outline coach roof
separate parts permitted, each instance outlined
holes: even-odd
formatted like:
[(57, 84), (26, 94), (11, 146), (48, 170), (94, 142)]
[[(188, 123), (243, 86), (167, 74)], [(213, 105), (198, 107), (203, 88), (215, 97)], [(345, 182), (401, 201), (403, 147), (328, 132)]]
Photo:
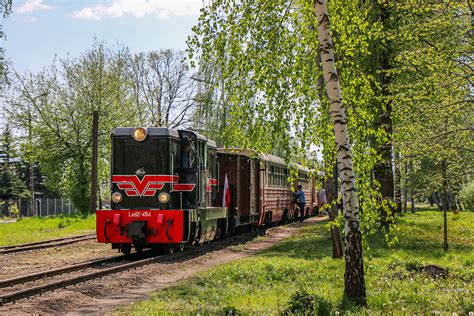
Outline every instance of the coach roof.
[[(146, 128), (148, 136), (155, 136), (170, 137), (179, 139), (179, 134), (177, 130), (167, 128), (159, 127), (148, 127)], [(114, 129), (113, 135), (116, 136), (132, 136), (135, 129), (134, 127), (118, 127)]]

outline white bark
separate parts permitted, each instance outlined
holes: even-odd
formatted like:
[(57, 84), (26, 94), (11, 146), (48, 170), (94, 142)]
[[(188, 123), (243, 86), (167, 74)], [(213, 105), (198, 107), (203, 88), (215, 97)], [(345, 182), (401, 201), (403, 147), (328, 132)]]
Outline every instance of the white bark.
[[(358, 204), (357, 195), (355, 189), (355, 179), (352, 160), (345, 112), (337, 72), (335, 65), (332, 40), (331, 40), (327, 8), (324, 0), (315, 1), (315, 10), (318, 23), (318, 38), (321, 49), (321, 56), (324, 78), (328, 95), (331, 105), (331, 110), (337, 147), (337, 161), (342, 182), (341, 187), (343, 195), (344, 211), (344, 216), (348, 219), (354, 221), (359, 222), (358, 211)], [(346, 231), (351, 230), (346, 220)]]

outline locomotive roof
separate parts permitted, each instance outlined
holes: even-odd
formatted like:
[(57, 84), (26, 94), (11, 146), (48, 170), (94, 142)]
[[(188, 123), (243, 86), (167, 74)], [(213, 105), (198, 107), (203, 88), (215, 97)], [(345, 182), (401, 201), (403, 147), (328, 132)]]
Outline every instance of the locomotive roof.
[[(179, 139), (179, 132), (173, 129), (161, 127), (147, 127), (147, 132), (149, 136), (158, 136), (171, 137)], [(116, 136), (132, 136), (135, 129), (135, 127), (118, 127), (114, 129), (113, 135)]]
[(190, 130), (179, 130), (180, 133), (184, 132), (187, 133), (191, 134), (195, 136), (196, 136), (197, 139), (205, 141), (208, 139), (206, 137), (194, 131)]
[(215, 141), (211, 140), (208, 139), (207, 142), (208, 147), (211, 147), (213, 149), (217, 149), (217, 145)]

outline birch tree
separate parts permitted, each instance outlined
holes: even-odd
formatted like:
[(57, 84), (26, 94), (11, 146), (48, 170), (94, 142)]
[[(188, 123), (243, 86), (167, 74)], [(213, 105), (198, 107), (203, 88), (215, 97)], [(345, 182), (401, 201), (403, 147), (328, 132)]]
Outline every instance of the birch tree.
[(334, 130), (336, 143), (337, 163), (341, 180), (341, 187), (343, 199), (343, 214), (345, 221), (345, 229), (344, 229), (346, 245), (345, 254), (346, 265), (345, 278), (345, 296), (357, 304), (362, 305), (366, 304), (364, 275), (362, 251), (362, 238), (360, 228), (360, 222), (354, 172), (352, 159), (351, 148), (345, 111), (337, 71), (335, 66), (335, 62), (329, 22), (329, 16), (325, 0), (315, 0), (314, 7), (318, 25), (318, 39), (320, 47), (322, 65), (324, 78), (328, 97), (331, 105), (331, 114), (334, 126)]
[[(341, 125), (348, 124), (350, 129), (359, 123), (369, 121), (367, 117), (358, 121), (354, 115), (351, 120), (341, 119), (342, 112), (334, 113), (336, 118), (324, 124), (317, 124), (327, 118), (327, 113), (320, 104), (318, 78), (322, 72), (318, 70), (318, 36), (318, 23), (315, 12), (316, 7), (312, 1), (259, 1), (240, 3), (228, 0), (218, 0), (203, 9), (198, 25), (194, 28), (195, 34), (188, 40), (190, 57), (198, 56), (199, 61), (217, 63), (226, 85), (226, 94), (231, 105), (225, 133), (228, 146), (236, 145), (255, 149), (261, 152), (270, 152), (275, 143), (280, 142), (287, 160), (306, 156), (309, 148), (337, 129), (337, 140), (338, 158), (345, 158), (339, 165), (344, 182), (344, 206), (349, 212), (346, 216), (349, 234), (347, 241), (351, 243), (347, 248), (348, 270), (345, 295), (356, 304), (365, 304), (365, 292), (363, 283), (362, 242), (355, 189), (355, 177), (351, 176), (352, 162), (347, 154), (350, 150), (349, 141), (341, 132), (348, 130)], [(367, 88), (360, 88), (367, 78), (363, 77), (357, 82), (359, 89), (352, 86), (346, 90), (353, 104), (368, 102), (359, 100), (355, 95)], [(366, 142), (358, 142), (360, 152), (357, 157), (367, 156)], [(324, 146), (325, 156), (333, 157), (335, 145)], [(357, 32), (369, 24), (353, 24)], [(366, 45), (359, 45), (358, 52), (366, 54)], [(367, 165), (361, 164), (361, 174), (366, 175)], [(350, 10), (361, 9), (354, 1)], [(367, 130), (360, 126), (361, 134), (367, 135)], [(328, 174), (332, 173), (333, 167), (328, 163)], [(365, 212), (370, 215), (370, 203)], [(342, 99), (338, 109), (342, 109)]]

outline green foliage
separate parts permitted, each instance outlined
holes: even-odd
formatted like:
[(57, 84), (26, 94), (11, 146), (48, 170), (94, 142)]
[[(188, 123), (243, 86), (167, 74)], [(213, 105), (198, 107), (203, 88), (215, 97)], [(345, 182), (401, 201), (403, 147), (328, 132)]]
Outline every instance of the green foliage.
[(0, 224), (0, 246), (20, 244), (78, 235), (93, 233), (95, 228), (95, 215), (81, 216), (75, 215), (64, 216), (52, 217), (30, 217), (22, 218), (12, 223)]
[(470, 182), (463, 187), (460, 193), (461, 198), (463, 203), (467, 209), (474, 210), (474, 182)]
[[(225, 306), (232, 306), (243, 314), (284, 314), (291, 297), (296, 298), (291, 304), (306, 306), (306, 300), (315, 301), (318, 296), (325, 310), (345, 314), (390, 314), (394, 313), (419, 314), (466, 312), (473, 309), (472, 302), (474, 267), (474, 247), (472, 243), (474, 214), (470, 212), (461, 212), (458, 220), (452, 220), (453, 215), (449, 214), (451, 246), (448, 254), (442, 250), (442, 218), (439, 212), (419, 208), (417, 214), (405, 214), (399, 219), (397, 236), (399, 241), (394, 247), (387, 247), (384, 236), (380, 234), (371, 236), (372, 256), (365, 259), (368, 308), (360, 308), (343, 303), (343, 261), (331, 258), (332, 251), (330, 238), (326, 226), (320, 224), (304, 228), (295, 236), (255, 256), (213, 268), (175, 286), (154, 293), (150, 299), (131, 306), (125, 313), (143, 314), (154, 313), (196, 314), (221, 314)], [(428, 265), (436, 265), (449, 271), (447, 278), (432, 278), (419, 269)], [(301, 289), (306, 289), (307, 295), (302, 295)]]
[[(3, 86), (5, 83), (5, 76), (7, 71), (5, 63), (4, 53), (4, 49), (3, 44), (1, 48), (0, 46), (0, 91), (3, 91)], [(8, 17), (11, 12), (12, 6), (12, 0), (0, 0), (0, 13), (4, 19), (5, 18)], [(5, 34), (3, 31), (3, 26), (4, 25), (0, 24), (0, 40), (4, 40), (5, 36)]]
[[(390, 70), (391, 80), (390, 90), (394, 111), (394, 126), (395, 148), (402, 154), (402, 159), (412, 159), (414, 163), (416, 191), (429, 196), (434, 191), (445, 191), (449, 189), (442, 183), (445, 177), (451, 194), (456, 195), (473, 166), (472, 137), (472, 126), (473, 113), (471, 88), (472, 84), (472, 75), (471, 12), (467, 2), (448, 1), (444, 3), (434, 3), (424, 6), (408, 4), (392, 4), (393, 15), (397, 20), (396, 26), (390, 33), (396, 50), (395, 59), (396, 67)], [(443, 178), (441, 164), (443, 160), (447, 165), (447, 172)]]
[(0, 194), (6, 197), (15, 199), (29, 197), (29, 192), (21, 176), (21, 162), (12, 160), (14, 159), (18, 159), (16, 145), (13, 140), (12, 129), (7, 123), (3, 132), (0, 153), (4, 155), (1, 159), (0, 166)]

